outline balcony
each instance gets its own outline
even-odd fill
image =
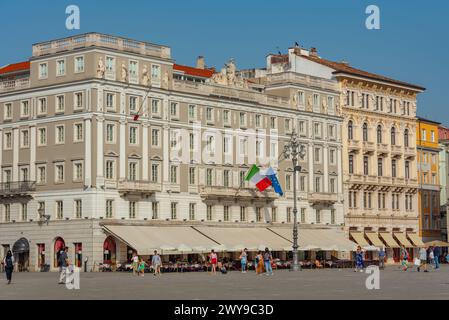
[[[337,91],[339,90],[338,86],[334,81],[326,80],[312,76],[291,72],[283,72],[285,73],[273,74],[268,74],[266,80],[268,85],[281,84],[292,83],[297,84],[308,85],[306,86],[312,85],[313,87],[328,90],[332,90]]]
[[[395,185],[404,185],[405,181],[405,179],[400,177],[393,177],[392,180],[392,184]]]
[[[117,187],[118,191],[122,196],[133,195],[149,196],[157,192],[161,192],[162,188],[160,184],[154,183],[147,181],[137,181],[123,180],[118,182]]]
[[[137,41],[129,39],[97,33],[87,33],[75,36],[47,42],[44,42],[33,45],[33,57],[37,57],[72,50],[91,47],[100,47],[113,49],[150,56],[162,58],[170,59],[171,55],[171,51],[169,47],[162,46],[146,42]]]
[[[365,175],[363,177],[364,182],[367,183],[376,183],[378,182],[378,178],[377,176]]]
[[[313,205],[331,205],[337,202],[338,202],[338,195],[334,193],[309,193],[308,196],[308,201]]]
[[[378,183],[383,184],[391,184],[392,180],[392,178],[391,177],[381,176],[379,177],[378,178]]]
[[[410,159],[410,158],[412,159],[416,157],[416,152],[417,154],[416,148],[410,147],[405,147],[404,150],[404,154],[406,158]]]
[[[4,198],[13,197],[27,197],[31,196],[30,193],[34,192],[36,189],[36,183],[34,182],[28,181],[25,181],[21,182],[12,182],[0,183],[0,197]]]
[[[347,182],[354,183],[359,183],[363,182],[363,176],[359,174],[351,174],[349,177],[349,181]]]
[[[363,143],[363,153],[366,154],[372,154],[375,150],[375,144],[373,142],[365,141]]]
[[[358,151],[360,150],[360,146],[359,141],[355,140],[349,140],[348,146],[348,150],[351,151]]]
[[[0,82],[0,93],[8,92],[17,90],[26,89],[30,88],[30,82],[29,78],[21,78],[23,79],[8,80]]]
[[[273,201],[278,198],[277,194],[272,191],[268,191],[260,192],[253,188],[235,188],[229,187],[212,186],[208,187],[201,187],[200,192],[201,199],[216,200],[262,200]]]
[[[377,144],[377,151],[379,155],[386,155],[384,156],[388,155],[389,151],[389,147],[388,144],[379,143],[381,144]]]
[[[391,145],[391,153],[393,157],[397,158],[402,156],[403,152],[402,147],[400,146],[395,145]]]

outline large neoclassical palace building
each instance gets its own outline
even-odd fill
[[[266,68],[238,70],[232,59],[220,70],[206,67],[204,58],[199,57],[195,67],[175,64],[169,47],[97,33],[90,33],[33,45],[30,60],[0,68],[0,250],[0,256],[12,248],[22,269],[39,270],[46,264],[55,269],[58,251],[68,245],[70,257],[79,267],[85,261],[89,270],[104,262],[112,263],[125,262],[133,251],[149,256],[154,249],[171,254],[204,252],[212,248],[233,253],[246,247],[253,251],[266,246],[278,252],[288,252],[292,244],[293,202],[293,170],[291,160],[285,157],[284,148],[293,132],[297,133],[304,151],[297,167],[298,219],[300,226],[300,248],[315,247],[327,252],[351,251],[355,243],[377,245],[378,240],[392,249],[400,243],[418,241],[414,235],[418,231],[416,153],[416,96],[423,88],[377,76],[321,59],[314,49],[290,48],[287,55],[268,55]],[[261,193],[244,178],[253,163],[263,169],[274,168],[284,192],[282,196],[269,189]]]

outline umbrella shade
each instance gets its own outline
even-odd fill
[[[368,251],[380,251],[378,247],[372,246],[366,246],[362,248],[365,250]]]
[[[317,251],[322,250],[317,246],[311,245],[307,245],[307,246],[299,248],[299,250],[304,251]]]
[[[449,243],[443,241],[437,240],[433,240],[435,241],[432,241],[425,243],[425,246],[440,247],[449,247]]]
[[[196,246],[192,248],[194,252],[203,253],[211,251],[205,247],[201,246]]]
[[[185,253],[183,252],[191,252],[194,250],[188,246],[184,244],[180,244],[182,245],[178,246],[177,251]]]
[[[227,251],[227,249],[225,245],[221,244],[219,245],[218,245],[211,247],[211,250],[214,250],[216,252],[222,252]]]

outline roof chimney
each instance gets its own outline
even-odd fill
[[[203,56],[198,56],[196,66],[197,69],[205,69],[205,60]]]
[[[317,49],[314,47],[313,46],[310,50],[310,55],[316,57],[318,56]]]

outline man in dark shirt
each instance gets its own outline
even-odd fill
[[[439,269],[439,261],[441,253],[440,249],[439,247],[435,247],[434,250],[435,269]]]
[[[59,263],[60,271],[59,284],[65,284],[67,268],[68,266],[68,247],[65,247],[63,251],[62,250],[59,256]]]

